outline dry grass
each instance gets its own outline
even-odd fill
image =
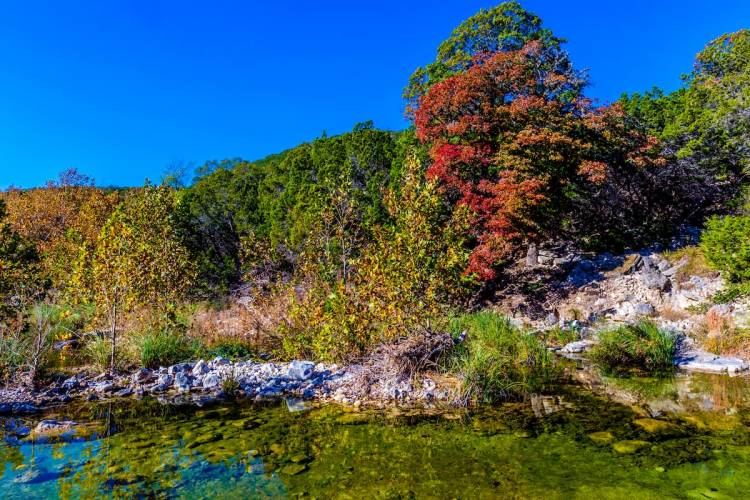
[[[631,268],[635,262],[641,255],[634,253],[625,256],[623,261],[621,265],[605,274],[616,276],[624,274],[627,270]]]
[[[722,313],[720,309],[716,307],[712,307],[707,311],[705,318],[705,327],[708,335],[718,335],[724,332],[730,332],[736,330],[734,322],[731,314]]]
[[[664,252],[663,257],[673,265],[683,262],[686,263],[675,273],[675,280],[679,283],[686,281],[691,276],[712,277],[717,275],[717,271],[711,267],[699,246],[689,246],[676,250]]]
[[[727,321],[726,317],[713,317],[708,313],[705,320],[701,326],[696,329],[693,333],[703,349],[716,354],[734,356],[738,356],[745,359],[750,358],[750,329],[742,328],[738,328],[731,320]]]
[[[224,307],[219,309],[208,307],[201,308],[196,312],[188,333],[192,336],[200,338],[209,347],[228,341],[242,342],[261,352],[273,352],[281,345],[281,337],[279,331],[282,325],[288,324],[288,316],[291,303],[290,296],[285,293],[276,293],[268,296],[252,299],[246,298],[234,300]]]
[[[366,394],[383,390],[388,383],[408,380],[413,381],[417,379],[419,375],[429,371],[437,371],[439,360],[455,346],[451,334],[434,332],[428,329],[424,329],[409,336],[380,346],[367,356],[363,364],[363,369],[357,373],[351,383],[352,387],[359,387],[358,392]]]
[[[750,355],[750,331],[743,329],[736,329],[723,332],[717,335],[705,335],[701,343],[703,348],[710,352],[723,355],[738,356],[747,359]]]
[[[687,312],[683,310],[670,307],[666,307],[661,310],[659,314],[664,320],[676,322],[686,319],[690,316]]]

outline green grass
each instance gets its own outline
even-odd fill
[[[84,349],[84,356],[89,363],[100,371],[105,371],[110,368],[111,343],[108,338],[96,336],[92,336],[86,343]],[[118,345],[115,369],[120,370],[125,368],[127,364],[127,357],[123,355],[123,346]]]
[[[157,368],[163,366],[169,366],[184,361],[192,359],[202,349],[200,343],[193,339],[189,338],[183,334],[167,331],[147,332],[139,341],[140,362],[144,367],[151,368]]]
[[[673,371],[673,359],[676,346],[674,336],[670,333],[661,329],[653,322],[646,321],[603,331],[598,334],[599,342],[590,352],[590,357],[606,371],[615,372],[634,369],[650,373],[664,373]]]
[[[562,347],[571,342],[579,340],[579,334],[574,328],[561,328],[560,326],[556,326],[550,329],[542,331],[537,334],[541,341],[548,347]]]
[[[479,312],[458,317],[450,320],[450,330],[455,336],[464,331],[468,332],[465,341],[457,346],[448,361],[448,369],[462,379],[460,400],[465,403],[487,403],[502,401],[523,399],[532,393],[543,390],[544,386],[558,377],[559,373],[554,357],[536,336],[513,325],[507,318],[491,312]]]
[[[730,303],[735,301],[750,294],[750,283],[729,283],[726,288],[716,293],[712,298],[713,304],[721,304]]]
[[[232,360],[241,360],[249,358],[253,356],[254,352],[245,342],[238,340],[224,340],[210,347],[206,352],[205,358],[214,358],[218,356]]]

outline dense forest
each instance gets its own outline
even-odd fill
[[[750,218],[746,210],[747,173],[750,166],[750,29],[727,34],[706,43],[679,89],[669,94],[655,88],[602,105],[587,97],[587,77],[567,55],[564,42],[516,2],[506,2],[463,21],[437,49],[435,60],[413,72],[403,93],[412,127],[403,131],[379,131],[372,122],[357,123],[350,133],[318,139],[254,162],[238,159],[207,162],[187,184],[170,172],[159,182],[131,188],[103,188],[73,169],[43,187],[0,192],[0,375],[32,383],[50,361],[53,343],[69,341],[78,347],[62,351],[68,362],[114,370],[140,366],[155,367],[213,353],[225,355],[264,353],[279,359],[303,358],[325,361],[352,361],[384,342],[436,327],[457,313],[476,308],[478,297],[504,279],[507,268],[520,260],[533,260],[540,245],[561,241],[583,251],[621,251],[669,240],[685,226],[707,227],[703,239],[706,257],[743,291],[743,281],[750,279]]]

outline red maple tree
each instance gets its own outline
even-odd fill
[[[621,110],[614,108],[595,109],[580,93],[577,74],[552,71],[542,61],[543,47],[537,42],[530,42],[519,50],[479,55],[470,69],[435,85],[421,99],[415,115],[416,132],[419,139],[429,144],[433,162],[427,171],[427,176],[438,181],[446,195],[456,204],[469,206],[476,214],[475,233],[477,241],[467,271],[486,281],[495,278],[497,266],[524,244],[534,242],[557,231],[578,186],[587,183],[605,183],[610,169],[618,168],[629,161],[635,168],[642,159],[637,152],[654,148],[645,138],[636,137],[631,141],[619,139],[623,150],[615,159],[601,156],[599,143],[623,132],[611,126]]]

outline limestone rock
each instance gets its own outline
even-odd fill
[[[315,363],[307,361],[301,361],[295,360],[288,365],[286,374],[288,378],[296,380],[306,380],[310,379],[313,375],[315,366]]]
[[[650,445],[650,443],[646,441],[638,440],[626,440],[624,441],[620,441],[613,444],[612,447],[617,453],[624,454],[630,454],[634,453],[643,448]]]
[[[749,370],[750,366],[747,362],[739,358],[729,357],[723,357],[697,349],[691,349],[680,353],[675,358],[674,365],[679,368],[690,371],[694,371],[712,373],[721,373],[736,374]]]
[[[199,377],[209,372],[210,370],[207,364],[204,360],[200,360],[195,365],[192,370],[192,375],[195,377]]]

